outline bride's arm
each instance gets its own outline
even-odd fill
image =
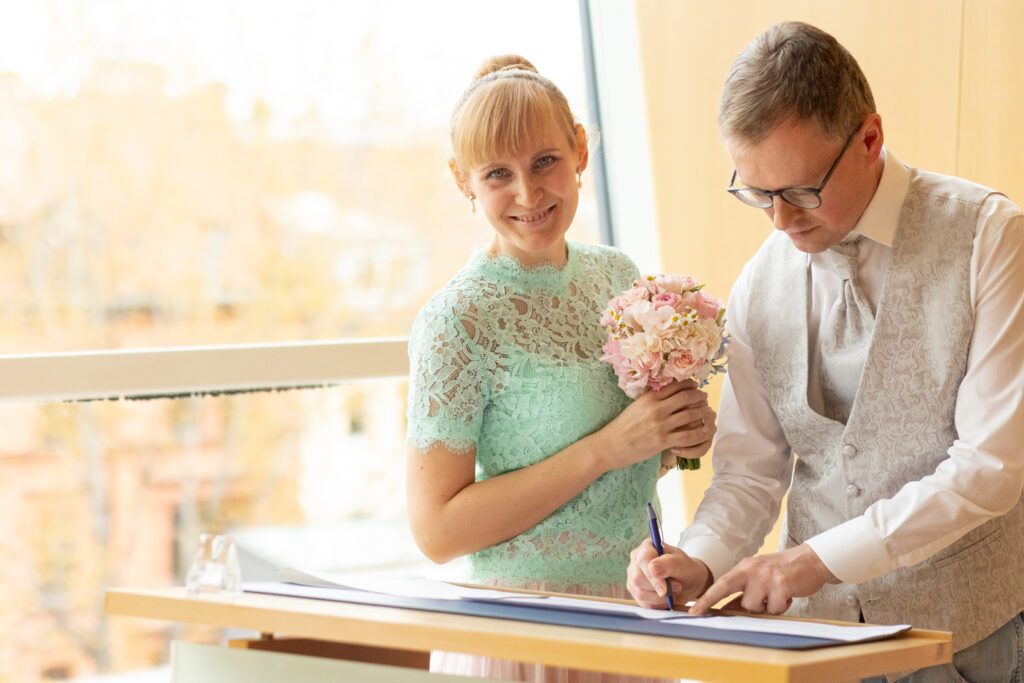
[[[455,452],[439,443],[424,451],[409,450],[407,470],[407,502],[411,528],[417,544],[432,561],[441,562],[501,543],[535,526],[606,472],[633,464],[667,448],[678,448],[685,457],[698,457],[708,450],[715,425],[704,392],[679,385],[641,396],[608,425],[555,454],[528,467],[475,483],[475,451]],[[693,428],[703,417],[708,424]]]

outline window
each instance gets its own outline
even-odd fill
[[[183,636],[165,625],[106,619],[102,611],[103,586],[180,584],[200,530],[232,532],[252,572],[290,561],[314,569],[406,569],[422,561],[405,527],[403,494],[404,346],[400,339],[421,304],[463,264],[472,245],[486,242],[488,228],[457,193],[446,169],[446,130],[451,107],[483,57],[504,52],[522,53],[562,87],[585,123],[594,109],[587,99],[577,2],[525,0],[514,8],[472,1],[343,3],[328,1],[329,0],[21,3],[0,8],[0,292],[0,354],[56,354],[0,357],[0,463],[5,595],[0,619],[12,619],[0,651],[0,680],[71,678],[151,667],[165,661],[168,638]],[[596,186],[586,178],[573,238],[598,240]]]
[[[576,2],[519,2],[514,11],[470,0],[424,3],[391,0],[364,4],[306,0],[135,3],[127,0],[80,2],[14,3],[0,10],[0,279],[0,353],[385,336],[406,333],[419,306],[463,264],[472,245],[486,242],[488,227],[456,190],[447,170],[447,127],[451,109],[483,58],[504,52],[522,53],[564,88],[578,116],[587,121],[592,109],[587,100]],[[597,240],[596,204],[588,181],[575,226],[576,238]]]

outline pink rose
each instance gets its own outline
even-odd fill
[[[602,348],[603,354],[600,360],[613,364],[617,364],[621,362],[626,362],[624,357],[621,352],[621,342],[618,340],[609,340]]]
[[[636,398],[642,394],[647,390],[649,374],[634,370],[630,370],[619,376],[618,386],[631,398]]]
[[[639,301],[647,301],[648,295],[646,288],[642,286],[638,286],[627,290],[618,296],[612,299],[609,303],[609,307],[621,312],[628,308],[631,305]]]
[[[637,320],[653,308],[652,304],[644,299],[633,303],[621,311],[621,321],[633,329],[641,328],[642,326]]]
[[[621,351],[621,343],[617,340],[610,340],[603,347],[604,354],[602,355],[601,360],[610,364],[617,377],[624,377],[632,368],[632,364],[629,359],[624,356]]]
[[[669,330],[673,324],[673,319],[678,313],[672,308],[667,306],[663,306],[655,308],[652,304],[648,304],[650,308],[635,316],[636,320],[647,334],[662,334]]]
[[[699,285],[696,279],[690,276],[678,275],[659,275],[654,278],[653,282],[658,286],[672,293],[681,294]]]
[[[678,307],[682,299],[680,295],[674,292],[662,291],[661,293],[654,295],[651,301],[657,307],[666,306],[670,307],[674,310],[678,310]]]
[[[703,364],[703,359],[694,357],[687,349],[680,349],[669,354],[667,361],[662,371],[664,375],[675,380],[684,380],[693,376],[700,368]]]
[[[656,392],[663,388],[675,380],[666,377],[662,377],[658,379],[653,379],[649,380],[649,384],[650,390]]]
[[[664,361],[661,351],[650,350],[635,360],[633,364],[633,368],[652,376],[656,375],[661,372]]]
[[[620,353],[632,362],[639,362],[641,358],[646,358],[651,353],[660,353],[663,349],[664,342],[658,334],[638,332],[629,336],[622,340],[620,347]]]
[[[695,301],[693,307],[701,318],[708,318],[712,319],[716,318],[722,306],[721,301],[713,297],[707,295],[702,292],[697,292],[695,296]]]

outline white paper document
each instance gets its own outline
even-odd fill
[[[662,610],[647,609],[638,606],[579,599],[546,596],[481,588],[471,588],[436,580],[412,577],[397,577],[337,574],[322,572],[307,572],[293,568],[284,568],[279,571],[279,579],[286,582],[324,588],[343,588],[415,598],[500,602],[593,613],[637,616],[648,619],[662,620],[673,614]],[[680,617],[686,617],[685,613],[675,613]]]
[[[323,572],[307,572],[293,568],[282,568],[279,573],[280,580],[285,582],[317,587],[332,588],[345,588],[363,591],[417,598],[455,600],[467,598],[478,599],[505,599],[511,597],[533,597],[527,594],[476,588],[468,588],[441,581],[412,577],[398,577],[338,574]]]

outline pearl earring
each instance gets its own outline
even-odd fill
[[[472,213],[475,213],[476,211],[475,201],[476,197],[474,194],[469,194],[468,197],[470,200]]]
[[[577,171],[577,185],[578,189],[582,189],[583,186],[582,181],[582,171]]]

